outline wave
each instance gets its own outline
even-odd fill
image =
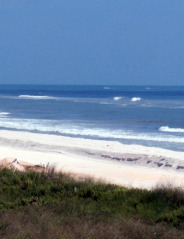
[[[5,118],[11,113],[6,112],[0,112],[0,118]]]
[[[184,106],[174,106],[171,108],[177,109],[175,108],[180,109],[184,109]]]
[[[108,90],[111,88],[109,87],[105,87],[102,89]]]
[[[107,102],[101,102],[98,104],[105,105],[111,105],[113,103]]]
[[[85,137],[106,138],[113,139],[122,140],[149,141],[157,142],[178,143],[184,143],[184,137],[173,136],[171,135],[164,136],[160,134],[138,133],[132,131],[124,130],[114,130],[102,128],[90,128],[89,125],[83,124],[77,124],[79,123],[74,124],[71,122],[62,121],[58,120],[46,120],[26,119],[22,119],[0,118],[0,122],[1,128],[10,129],[29,131],[33,131],[52,134],[52,133],[57,134],[69,135],[74,136]]]
[[[166,132],[180,133],[184,133],[184,129],[182,128],[171,128],[167,126],[161,126],[159,129],[159,131]]]
[[[11,113],[5,112],[0,112],[0,115],[9,115]]]
[[[121,97],[117,96],[113,98],[115,101],[121,100],[123,98]]]
[[[143,101],[141,97],[136,97],[130,98],[123,95],[122,96],[118,96],[103,98],[96,98],[90,97],[92,98],[74,97],[61,97],[57,96],[39,95],[28,95],[24,94],[26,95],[12,96],[0,96],[0,98],[15,100],[19,99],[20,100],[31,100],[36,101],[43,100],[47,102],[48,100],[69,102],[80,103],[98,104],[105,105],[115,104],[121,106],[130,106],[135,105],[138,107],[146,107],[146,108],[150,107],[155,108],[155,107],[160,108],[173,108],[182,109],[184,108],[183,103],[183,101],[181,106],[179,103],[173,103],[169,101],[164,101],[148,100],[144,98],[144,101]],[[121,105],[122,103],[127,104],[125,105]],[[143,102],[142,104],[139,104],[139,102]]]
[[[141,101],[141,98],[139,97],[133,97],[131,100],[132,102]]]
[[[96,98],[79,98],[63,97],[57,97],[47,96],[43,96],[27,95],[19,95],[18,97],[22,99],[39,100],[49,100],[64,101],[78,103],[86,103],[97,104],[106,103],[106,102],[101,102],[100,99]],[[109,104],[109,102],[107,102],[107,104]]]
[[[27,99],[40,100],[56,100],[60,98],[57,97],[46,96],[42,96],[28,95],[19,95],[19,98]]]

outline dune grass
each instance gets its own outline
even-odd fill
[[[83,239],[93,239],[113,239],[120,238],[125,239],[158,238],[167,239],[184,238],[184,193],[181,189],[169,187],[158,187],[153,190],[130,189],[101,182],[95,182],[89,179],[83,181],[75,180],[67,174],[60,173],[56,173],[51,169],[41,173],[31,171],[23,172],[15,171],[8,169],[0,169],[0,238],[4,239],[43,238],[66,239],[70,238]]]

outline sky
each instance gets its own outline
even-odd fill
[[[184,0],[0,0],[0,84],[67,84],[140,85],[184,85]]]

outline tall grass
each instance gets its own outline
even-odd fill
[[[143,238],[184,238],[184,193],[181,189],[170,187],[158,187],[153,190],[130,189],[101,182],[95,182],[91,180],[78,181],[63,173],[56,173],[54,169],[43,172],[36,172],[30,171],[24,172],[15,171],[7,169],[0,169],[0,238],[57,238],[72,238],[86,238],[108,238],[124,238],[140,239]]]

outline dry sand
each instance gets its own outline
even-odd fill
[[[1,160],[0,161],[0,168],[6,168],[4,167],[9,168],[15,170],[23,171],[23,172],[29,169],[30,170],[38,171],[40,172],[45,170],[45,168],[39,165],[31,164],[27,162],[21,161],[23,160],[19,160],[16,158],[5,158]]]
[[[11,158],[13,165],[22,168],[22,166],[26,162],[32,165],[45,165],[49,164],[55,166],[57,170],[60,170],[74,174],[81,177],[93,177],[96,179],[101,179],[107,182],[114,183],[121,185],[144,188],[151,188],[158,184],[172,184],[176,186],[184,186],[184,152],[178,152],[151,147],[147,147],[136,145],[125,145],[118,142],[112,141],[93,140],[52,135],[13,131],[9,131],[1,130],[0,137],[0,159]],[[13,162],[16,158],[18,161]]]

